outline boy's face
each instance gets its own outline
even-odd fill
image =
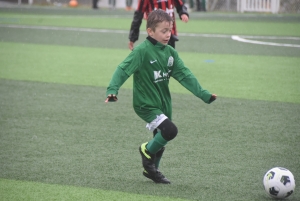
[[[147,28],[148,35],[150,36],[159,42],[165,45],[167,45],[169,40],[171,36],[172,26],[173,28],[173,23],[171,22],[163,21],[165,22],[158,23],[155,29],[155,31],[150,28]]]

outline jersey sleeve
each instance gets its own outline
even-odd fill
[[[185,87],[185,88],[191,92],[196,96],[201,99],[206,103],[210,103],[211,102],[210,99],[212,95],[210,92],[202,88],[197,79],[193,74],[191,74],[189,75],[180,81],[180,84]]]
[[[176,10],[181,20],[181,15],[185,14],[189,17],[188,11],[187,8],[182,1],[183,0],[174,0],[174,5],[176,8]]]
[[[143,49],[137,47],[135,48],[134,48],[124,61],[120,64],[119,65],[118,67],[122,69],[128,76],[130,76],[136,71],[139,69],[142,63],[143,59]]]
[[[132,21],[129,34],[129,40],[132,42],[134,42],[138,40],[140,31],[140,27],[142,22],[143,17],[143,13],[137,10],[134,13],[133,21]]]
[[[133,50],[121,64],[119,64],[112,77],[108,87],[107,86],[106,96],[110,95],[108,94],[113,94],[118,95],[119,88],[123,85],[126,80],[141,66],[142,59],[141,54],[139,51],[135,50]]]
[[[129,40],[132,42],[134,42],[138,40],[140,31],[140,27],[142,22],[144,13],[147,5],[147,0],[139,0],[137,9],[136,10],[134,13],[133,20],[131,24],[129,35]]]
[[[183,62],[177,54],[175,54],[175,59],[173,71],[171,75],[174,79],[175,79],[184,87],[196,96],[202,100],[206,103],[210,103],[210,99],[212,95],[210,92],[202,88],[196,77],[193,74],[184,64]]]
[[[106,97],[111,94],[118,95],[119,88],[123,85],[123,83],[130,77],[119,67],[118,66],[114,73],[108,87],[107,86]]]

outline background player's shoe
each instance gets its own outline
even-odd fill
[[[147,172],[149,175],[154,176],[156,175],[157,170],[155,166],[154,159],[155,161],[155,154],[151,154],[146,148],[146,145],[149,143],[145,142],[147,143],[143,143],[139,148],[140,153],[142,158],[142,163],[144,168]]]
[[[152,180],[156,183],[166,184],[170,184],[171,182],[158,170],[157,170],[155,175],[153,175],[147,174],[149,173],[145,170],[144,169],[143,174],[144,176]]]

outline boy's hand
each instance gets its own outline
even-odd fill
[[[187,23],[189,19],[187,15],[186,14],[182,14],[181,17],[181,19],[182,21]]]
[[[217,99],[217,95],[216,94],[212,94],[210,100],[209,101],[210,103],[216,100]]]
[[[129,41],[128,46],[129,49],[132,50],[133,50],[134,44],[132,41]]]
[[[110,102],[115,102],[119,99],[115,96],[117,95],[111,94],[109,96],[108,94],[107,100],[106,98],[105,103]]]

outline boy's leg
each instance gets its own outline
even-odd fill
[[[154,164],[155,162],[155,167],[158,169],[160,162],[160,161],[165,150],[165,147],[162,147],[155,155]],[[153,137],[155,137],[155,136],[158,132],[158,131],[156,128],[153,132]]]
[[[153,139],[149,141],[146,147],[148,151],[152,154],[156,154],[159,150],[167,144],[168,140],[167,140],[163,137],[163,133],[162,132],[158,132],[154,137]]]
[[[149,141],[147,145],[146,146],[147,150],[152,154],[156,154],[160,149],[166,145],[168,141],[170,141],[176,137],[178,131],[176,126],[173,122],[168,119],[166,119],[157,127],[161,130],[158,132],[157,132],[153,139]]]
[[[161,134],[162,133],[157,133],[153,139],[148,142],[142,144],[139,148],[140,153],[142,157],[142,163],[145,170],[149,175],[154,176],[156,175],[157,169],[155,166],[155,162],[156,154],[160,149],[166,145],[168,141],[163,138]]]
[[[175,50],[175,39],[171,36],[170,40],[168,41],[168,45],[172,46]]]
[[[154,138],[147,143],[142,144],[139,149],[142,157],[143,166],[145,170],[142,174],[157,183],[164,183],[166,184],[171,182],[163,176],[157,169],[155,166],[155,154],[159,152],[167,143],[169,141],[175,138],[177,134],[178,131],[176,126],[170,120],[166,118],[167,119],[164,119],[162,123],[160,123],[157,127],[161,130],[154,137]]]

